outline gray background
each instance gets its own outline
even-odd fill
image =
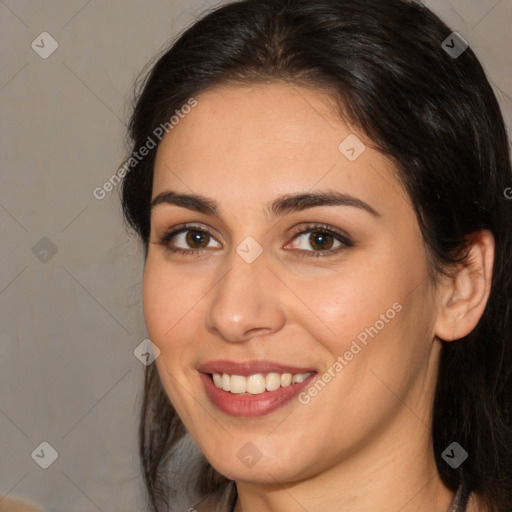
[[[135,239],[126,232],[121,218],[117,188],[100,201],[91,193],[116,171],[126,156],[125,127],[135,78],[143,67],[173,37],[214,3],[200,0],[154,0],[147,2],[131,0],[80,0],[66,1],[0,0],[0,99],[2,111],[0,141],[2,160],[0,198],[0,493],[27,498],[49,512],[142,511],[142,499],[136,440],[137,417],[141,394],[143,365],[132,353],[145,337],[140,298],[142,255]],[[511,37],[512,4],[510,0],[433,0],[425,2],[468,41],[485,66],[510,127],[512,108]],[[39,467],[30,455],[45,440],[58,452],[58,459],[46,470]],[[43,60],[30,45],[43,31],[49,32],[59,45],[52,55]],[[194,498],[183,496],[179,510],[186,510]]]

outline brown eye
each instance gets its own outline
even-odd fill
[[[208,246],[209,238],[210,240],[210,235],[204,231],[196,230],[188,230],[187,234],[185,238],[187,244],[192,248],[204,248]]]
[[[208,231],[194,226],[184,227],[170,231],[162,236],[158,243],[164,246],[170,253],[193,254],[191,253],[201,254],[204,249],[214,248],[217,249],[223,247]]]
[[[309,237],[309,243],[313,249],[318,250],[328,250],[332,248],[334,241],[333,235],[321,231],[311,232],[311,234]]]
[[[325,256],[334,255],[343,250],[355,246],[348,235],[333,228],[327,225],[319,224],[313,224],[305,227],[293,237],[293,249],[298,249],[297,254],[301,256]]]
[[[297,248],[306,252],[318,252],[335,250],[344,245],[348,245],[345,240],[339,236],[319,229],[314,230],[310,230],[304,231],[295,236],[294,244]]]

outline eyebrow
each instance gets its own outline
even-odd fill
[[[293,194],[289,194],[277,197],[265,210],[271,218],[277,216],[318,206],[345,206],[357,208],[366,211],[376,217],[380,217],[379,213],[367,203],[357,198],[347,194],[331,190],[312,192]],[[151,210],[158,205],[163,204],[175,205],[208,215],[222,217],[218,204],[213,200],[200,195],[179,193],[171,190],[166,190],[155,197],[151,203]]]

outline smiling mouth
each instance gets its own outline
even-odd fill
[[[217,373],[209,374],[214,384],[217,388],[235,395],[258,395],[295,385],[303,382],[316,372],[298,373],[283,373],[271,372],[269,373],[259,373],[247,376],[237,375],[232,375],[224,373]]]
[[[266,361],[238,363],[227,361],[219,361],[205,364],[198,368],[200,377],[204,385],[204,390],[211,403],[224,413],[232,416],[243,417],[257,417],[267,415],[288,404],[293,403],[292,399],[297,395],[316,378],[318,372],[312,368],[286,366]]]

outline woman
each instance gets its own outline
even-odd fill
[[[512,179],[506,132],[498,104],[482,68],[468,44],[421,4],[398,0],[247,0],[220,7],[193,25],[161,56],[144,82],[130,123],[133,152],[121,192],[125,217],[139,235],[145,250],[143,289],[144,314],[150,338],[160,354],[147,370],[140,433],[142,463],[151,510],[168,510],[172,484],[167,473],[180,439],[188,432],[204,455],[203,468],[193,481],[205,498],[195,510],[274,511],[512,511],[511,326],[511,203],[504,194]]]

